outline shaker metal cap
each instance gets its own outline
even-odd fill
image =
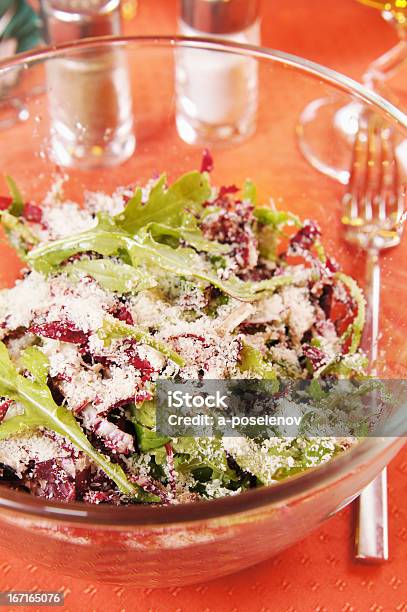
[[[203,32],[220,34],[224,34],[236,32],[243,30],[252,25],[257,18],[259,13],[259,0],[181,0],[181,17],[186,24],[195,29]]]

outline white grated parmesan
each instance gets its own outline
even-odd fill
[[[281,295],[284,306],[288,309],[288,316],[287,321],[293,334],[300,340],[306,331],[307,331],[311,328],[315,321],[315,310],[308,297],[308,292],[306,288],[293,286],[284,286],[281,291]]]
[[[90,229],[95,226],[97,222],[88,211],[86,211],[73,202],[65,202],[61,204],[46,206],[43,207],[42,221],[45,228],[41,230],[37,230],[43,241],[57,239]]]
[[[50,302],[50,287],[48,282],[43,275],[33,271],[23,279],[17,281],[13,288],[0,291],[0,319],[6,320],[8,330],[14,330],[20,327],[29,327],[33,318],[35,313],[44,309]]]
[[[57,458],[63,458],[68,457],[72,454],[63,448],[60,442],[61,438],[56,435],[54,440],[41,432],[37,432],[27,436],[12,437],[5,440],[0,440],[0,463],[7,465],[13,469],[19,477],[24,473],[30,461],[41,462]]]

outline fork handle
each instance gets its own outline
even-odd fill
[[[381,278],[379,259],[379,251],[375,249],[367,250],[366,273],[366,287],[365,291],[366,299],[366,319],[362,339],[362,346],[368,352],[369,366],[369,370],[371,374],[375,373],[378,354],[379,332],[380,294],[380,288]]]
[[[388,519],[387,496],[387,471],[385,467],[380,474],[363,490],[359,497],[357,504],[356,547],[355,557],[359,560],[369,562],[379,562],[388,560]]]
[[[357,506],[356,551],[355,555],[357,559],[372,562],[384,561],[388,559],[388,520],[387,497],[387,472],[385,468],[360,494]],[[380,275],[379,252],[375,250],[367,250],[366,279],[367,283],[366,292],[366,322],[362,340],[362,344],[368,352],[370,373],[374,375],[378,356],[380,297]]]

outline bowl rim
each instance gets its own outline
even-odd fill
[[[138,505],[130,506],[86,505],[80,502],[66,503],[49,501],[0,486],[0,509],[39,517],[43,519],[102,525],[122,526],[163,525],[174,523],[186,523],[218,518],[251,511],[309,493],[313,489],[317,490],[330,482],[340,479],[359,468],[368,457],[384,454],[390,449],[400,444],[400,438],[394,437],[378,442],[373,438],[369,438],[326,463],[272,485],[213,500],[165,506]],[[407,115],[382,97],[349,77],[317,63],[295,55],[269,48],[224,41],[220,38],[169,36],[108,36],[84,39],[77,42],[45,47],[0,61],[0,73],[19,68],[27,69],[35,63],[66,55],[72,52],[106,46],[125,46],[129,44],[175,48],[195,48],[227,52],[262,60],[272,60],[318,78],[336,88],[354,96],[379,110],[380,114],[391,118],[407,134]]]
[[[144,45],[195,48],[226,52],[261,59],[268,59],[320,78],[327,83],[379,108],[380,112],[392,117],[402,129],[407,131],[407,114],[380,95],[353,79],[335,70],[318,63],[296,55],[268,47],[252,45],[225,40],[220,37],[190,37],[174,35],[116,36],[108,36],[81,39],[77,41],[42,47],[36,50],[31,50],[0,60],[0,73],[16,67],[28,68],[31,64],[50,59],[56,56],[63,56],[66,52],[90,49],[105,45],[112,45],[119,46],[133,43]]]
[[[32,496],[28,493],[10,489],[5,485],[0,485],[0,516],[2,511],[34,516],[42,520],[117,527],[158,527],[174,524],[188,524],[266,510],[274,505],[284,504],[301,499],[347,479],[360,470],[373,458],[379,458],[398,446],[401,450],[401,437],[377,438],[364,438],[364,440],[324,464],[308,470],[271,485],[249,490],[239,494],[215,499],[161,506],[146,504],[127,506],[95,505],[78,502],[67,503],[47,500]]]

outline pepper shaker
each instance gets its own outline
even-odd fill
[[[127,160],[134,152],[135,142],[130,82],[124,52],[119,48],[79,48],[47,63],[47,84],[51,121],[51,142],[52,154],[56,162],[63,166],[85,169],[117,165]],[[120,10],[120,0],[40,0],[45,29],[45,37],[49,43],[56,44],[91,37],[120,34],[121,29]]]
[[[178,132],[181,138],[191,144],[217,144],[223,141],[236,142],[245,139],[254,131],[257,111],[258,83],[257,61],[253,59],[243,57],[229,53],[188,48],[182,48],[177,51],[176,66],[177,113],[176,119]],[[199,36],[209,38],[215,38],[249,44],[260,44],[259,0],[181,0],[181,14],[179,20],[179,33],[185,36]]]

